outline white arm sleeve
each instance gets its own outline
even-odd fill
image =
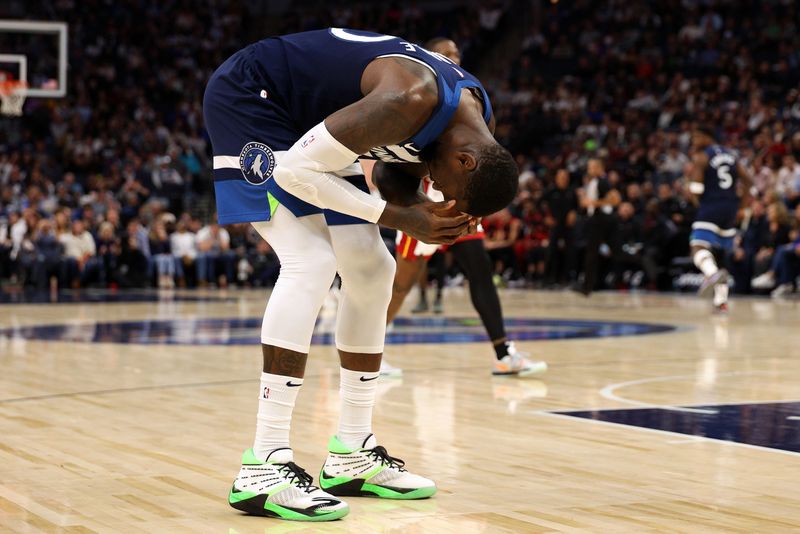
[[[386,205],[385,201],[360,190],[352,184],[330,173],[348,167],[358,158],[358,154],[354,153],[333,137],[322,122],[310,130],[285,153],[273,172],[273,177],[279,186],[291,194],[318,207],[330,209],[366,220],[373,223],[377,222]]]

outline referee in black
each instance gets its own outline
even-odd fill
[[[615,234],[617,223],[615,212],[617,205],[622,201],[618,190],[612,189],[606,175],[604,165],[600,159],[594,158],[587,162],[587,174],[584,188],[579,191],[580,206],[587,211],[588,219],[586,226],[587,236],[587,243],[584,258],[584,284],[577,289],[585,296],[589,296],[596,287],[599,267],[599,253],[601,245],[605,243],[610,247],[613,257],[618,256],[619,243]]]
[[[575,267],[573,228],[575,223],[578,207],[578,199],[575,191],[570,185],[570,176],[566,169],[561,168],[557,171],[553,185],[543,194],[542,201],[547,207],[552,218],[548,249],[548,263],[547,282],[557,284],[568,280]]]

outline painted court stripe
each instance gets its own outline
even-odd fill
[[[658,409],[679,408],[684,406],[669,406],[657,405],[648,405],[625,407],[616,406],[612,407],[599,407],[563,409],[557,411],[564,412],[583,412],[587,411],[596,412],[626,410],[624,411],[654,409]],[[716,407],[731,406],[741,404],[771,404],[794,403],[800,402],[800,399],[771,399],[769,400],[732,400],[721,402],[703,402],[701,406],[710,407]]]
[[[545,411],[531,411],[530,414],[561,419],[585,422],[595,424],[607,425],[624,428],[630,430],[671,435],[679,438],[683,440],[687,438],[687,434],[670,431],[630,425],[615,422],[592,419],[590,419]],[[799,453],[785,450],[725,440],[703,436],[695,436],[699,440],[763,451],[787,455],[790,455],[796,458]],[[654,405],[653,408],[661,408],[666,409],[667,407]]]
[[[658,405],[629,398],[620,396],[615,393],[616,390],[631,386],[649,383],[693,379],[697,378],[695,374],[689,375],[676,375],[655,377],[633,380],[609,385],[600,390],[600,395],[607,399],[631,405],[650,408],[659,408],[665,410],[694,413],[707,414],[715,414],[719,412],[715,410],[681,407],[683,406]],[[772,374],[774,373],[763,371],[732,371],[734,372],[720,373],[716,376],[735,376],[767,374]]]

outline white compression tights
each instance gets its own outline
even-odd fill
[[[262,326],[262,343],[308,354],[315,321],[337,271],[342,279],[342,286],[336,330],[336,345],[340,350],[358,353],[375,354],[383,352],[386,316],[396,264],[382,241],[377,225],[361,224],[328,227],[322,214],[297,218],[284,207],[278,207],[271,221],[252,223],[257,232],[273,247],[281,262],[280,275],[267,305]]]

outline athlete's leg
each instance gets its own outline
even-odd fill
[[[729,289],[727,284],[728,278],[727,271],[719,268],[717,261],[712,250],[707,246],[697,241],[693,241],[691,245],[691,253],[695,266],[704,274],[705,278],[698,292],[702,296],[707,296],[713,289],[713,302],[714,306],[719,308],[725,306],[727,302]]]
[[[243,452],[241,467],[228,496],[230,506],[250,514],[298,520],[321,521],[336,519],[348,514],[347,504],[314,486],[311,477],[294,463],[293,451],[289,447],[289,430],[294,402],[301,385],[315,319],[337,268],[324,216],[310,205],[303,207],[286,195],[283,206],[274,207],[274,197],[268,194],[275,182],[269,179],[258,185],[238,161],[243,155],[256,153],[271,160],[296,141],[295,125],[274,100],[261,98],[262,82],[254,77],[245,51],[230,57],[209,80],[203,100],[205,123],[214,147],[214,174],[218,213],[221,224],[249,222],[263,214],[272,213],[271,221],[252,224],[260,235],[270,242],[282,264],[277,282],[266,308],[262,329],[263,371],[261,377],[255,445]],[[262,165],[259,169],[267,175],[273,170]],[[279,60],[273,68],[281,69]],[[212,269],[213,261],[204,266]]]
[[[274,249],[281,263],[280,274],[267,304],[262,325],[263,368],[254,452],[257,458],[264,460],[273,450],[289,446],[289,429],[293,407],[301,385],[315,322],[321,306],[336,272],[336,261],[326,223],[322,214],[296,218],[287,208],[278,208],[271,221],[253,223],[254,228]]]
[[[389,498],[411,499],[428,497],[436,493],[436,486],[431,480],[413,474],[402,468],[403,462],[389,456],[384,447],[378,445],[372,433],[372,414],[385,334],[387,309],[392,295],[392,284],[395,273],[395,263],[381,239],[377,226],[368,224],[332,226],[330,230],[332,244],[337,256],[339,273],[342,279],[342,286],[336,332],[336,342],[342,366],[340,383],[341,409],[337,434],[329,442],[329,453],[320,475],[320,486],[333,495],[370,495]]]
[[[427,258],[422,256],[406,258],[398,251],[396,255],[396,272],[392,288],[392,294],[387,313],[387,324],[391,323],[394,319],[402,306],[405,299],[420,277],[426,272]]]
[[[517,351],[513,343],[507,339],[499,297],[492,279],[492,264],[481,239],[472,239],[453,244],[450,248],[469,282],[470,295],[473,305],[478,312],[495,350],[496,358],[493,370],[493,374],[506,374],[524,376],[540,374],[547,370],[547,364],[542,361],[531,361]]]
[[[433,307],[433,311],[438,314],[443,312],[442,296],[444,287],[446,270],[445,253],[443,250],[439,250],[430,258],[429,265],[433,266],[434,274],[434,280],[436,284],[436,292]]]
[[[426,268],[419,271],[416,282],[419,292],[419,299],[417,304],[412,308],[412,313],[423,313],[429,311],[429,305],[427,295],[428,277],[427,260],[425,263]]]
[[[346,503],[312,485],[312,478],[294,463],[294,456],[289,444],[289,434],[292,412],[303,378],[313,328],[319,309],[337,269],[324,218],[321,214],[297,218],[285,207],[279,207],[270,222],[251,223],[262,237],[268,239],[281,261],[281,271],[266,308],[262,329],[263,370],[261,378],[255,445],[243,453],[241,467],[227,499],[232,507],[250,514],[296,520],[323,521],[335,519],[346,515],[350,509]]]
[[[717,273],[719,269],[713,253],[709,248],[698,244],[693,244],[691,247],[691,253],[694,265],[707,277],[710,277]]]
[[[372,411],[375,399],[375,390],[384,345],[387,309],[392,295],[392,283],[395,272],[395,263],[383,243],[377,226],[369,224],[331,226],[330,234],[342,283],[336,330],[336,345],[339,350],[341,363],[340,378],[341,411],[337,438],[349,448],[359,448],[371,433]]]
[[[490,339],[498,354],[498,359],[505,355],[504,348],[507,337],[503,322],[502,310],[497,290],[493,282],[491,261],[481,239],[472,239],[453,244],[450,249],[469,282],[470,297],[473,305],[480,317]]]

